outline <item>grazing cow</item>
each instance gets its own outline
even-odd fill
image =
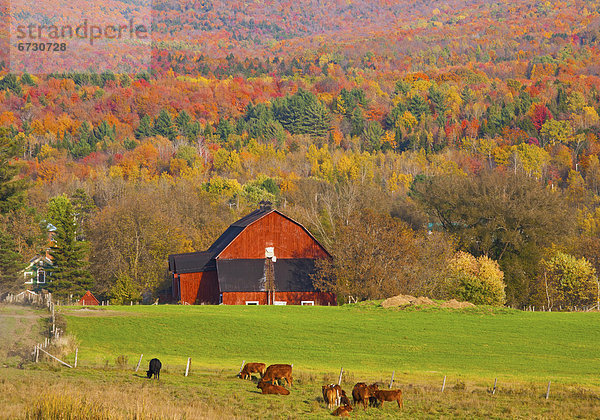
[[[292,373],[292,366],[287,364],[275,364],[268,366],[262,378],[262,381],[268,381],[273,383],[273,381],[285,378],[286,382],[291,386],[293,382]]]
[[[325,401],[328,405],[328,408],[331,409],[336,406],[345,405],[350,405],[350,402],[346,395],[345,391],[338,385],[333,384],[322,386],[323,397]]]
[[[367,408],[367,404],[369,403],[371,398],[374,397],[374,392],[379,389],[377,384],[368,385],[363,382],[355,384],[352,393],[354,404],[362,403],[365,410]]]
[[[402,391],[400,390],[376,390],[374,395],[381,403],[381,407],[383,407],[384,401],[396,401],[399,408],[403,408],[403,404]]]
[[[350,415],[349,413],[353,410],[352,406],[348,405],[343,405],[339,407],[331,414],[335,416],[345,417],[349,417]]]
[[[256,387],[262,390],[262,394],[270,394],[289,395],[290,391],[283,387],[278,385],[274,385],[270,383],[262,381],[261,379]]]
[[[266,369],[266,365],[263,363],[246,363],[243,368],[239,376],[243,379],[247,379],[245,378],[251,379],[253,373],[257,373],[260,374],[261,379],[262,378],[264,374]]]
[[[154,377],[155,379],[159,379],[160,373],[160,372],[162,365],[158,358],[153,358],[149,363],[149,370],[147,371],[147,375],[148,379]]]

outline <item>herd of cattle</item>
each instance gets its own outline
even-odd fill
[[[396,401],[399,408],[403,408],[402,390],[380,390],[376,383],[369,385],[363,382],[356,383],[352,391],[353,404],[351,404],[344,390],[337,384],[322,385],[323,398],[329,409],[337,408],[332,414],[339,416],[349,416],[349,414],[357,404],[362,404],[365,410],[368,406],[382,406],[387,401]],[[283,386],[278,385],[283,378],[288,386],[293,386],[292,366],[287,364],[274,364],[267,367],[264,363],[245,363],[239,375],[243,379],[252,379],[252,374],[259,374],[260,378],[257,387],[265,394],[289,395],[290,391]],[[159,379],[162,363],[155,358],[150,361],[146,377]]]
[[[376,383],[369,385],[363,382],[356,383],[352,391],[353,404],[351,404],[345,392],[340,386],[335,384],[323,385],[322,390],[323,398],[329,409],[337,408],[332,414],[339,416],[349,416],[349,414],[357,404],[362,404],[365,410],[367,405],[383,407],[384,402],[389,401],[396,401],[399,408],[403,407],[402,391],[397,389],[395,390],[380,390]],[[290,391],[277,383],[283,378],[290,387],[293,383],[292,372],[292,366],[287,364],[274,364],[267,367],[264,363],[248,363],[243,366],[239,376],[243,379],[252,379],[252,374],[256,373],[260,375],[260,379],[257,386],[261,390],[263,394],[270,394],[289,395]]]

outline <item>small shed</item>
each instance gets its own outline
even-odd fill
[[[169,268],[172,275],[172,286],[173,300],[186,304],[198,304],[202,303],[240,305],[336,305],[336,297],[333,293],[316,290],[313,285],[312,279],[318,259],[331,258],[329,254],[307,229],[279,211],[272,209],[269,203],[262,202],[261,207],[231,225],[206,251],[169,255]]]
[[[94,305],[99,305],[99,302],[93,294],[88,290],[83,297],[79,300],[79,304],[81,305],[85,305],[89,306]]]

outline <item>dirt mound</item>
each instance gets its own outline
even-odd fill
[[[397,307],[416,306],[437,307],[453,309],[460,309],[470,307],[475,307],[475,305],[469,302],[461,302],[453,299],[439,303],[432,300],[426,297],[416,297],[409,295],[399,295],[386,299],[380,305],[385,308]]]
[[[442,303],[440,306],[443,308],[458,309],[470,307],[475,307],[475,305],[469,302],[462,302],[455,300],[457,299],[452,299]]]
[[[414,302],[413,304],[416,306],[433,306],[438,305],[434,301],[426,297],[418,297]]]
[[[407,295],[399,295],[387,299],[383,301],[381,305],[385,308],[394,307],[404,306],[413,304],[413,302],[417,299],[413,296]]]

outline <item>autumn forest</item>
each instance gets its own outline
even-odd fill
[[[7,56],[0,66],[0,293],[23,287],[22,270],[35,255],[44,255],[48,246],[56,264],[55,281],[47,286],[60,297],[90,289],[101,298],[119,302],[155,299],[168,290],[167,254],[204,250],[235,220],[254,210],[264,199],[305,226],[331,252],[334,260],[323,263],[315,285],[338,293],[340,301],[386,298],[400,293],[514,306],[560,307],[594,305],[599,297],[600,239],[600,1],[533,1],[496,2],[460,0],[426,2],[399,0],[266,2],[160,1],[153,3],[152,62],[140,72],[71,72],[36,74],[10,72]]]

